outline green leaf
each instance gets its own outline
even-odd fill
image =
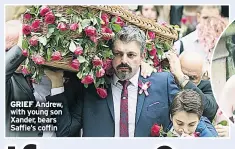
[[[36,11],[35,7],[31,7],[30,9],[30,13],[33,14],[37,13],[36,12]]]
[[[78,33],[80,34],[81,33],[83,28],[82,28],[80,24],[79,23]]]
[[[93,25],[96,25],[98,23],[96,18],[94,18],[92,19]]]
[[[87,61],[83,56],[80,56],[77,58],[80,63],[83,63]]]
[[[63,17],[61,17],[59,21],[60,22],[70,23],[69,22],[69,21]]]
[[[47,43],[47,38],[42,36],[40,37],[39,38],[39,42],[43,44],[44,47]]]
[[[47,48],[47,61],[50,61],[52,53],[52,50],[49,48]]]
[[[48,29],[47,38],[49,38],[51,36],[55,29],[56,28],[50,28]]]
[[[217,124],[220,124],[224,126],[227,126],[228,124],[229,123],[225,120],[224,120],[219,123]]]
[[[101,45],[104,47],[109,48],[109,46],[105,45]]]
[[[73,18],[72,19],[74,23],[78,23],[79,21],[79,17],[77,15],[73,15]]]
[[[90,25],[91,24],[91,20],[89,19],[84,19],[83,21],[82,19],[81,26],[82,24],[82,29],[83,29]]]
[[[84,84],[84,87],[87,88],[88,88],[88,84]]]
[[[23,38],[22,45],[23,50],[24,49],[28,49],[28,45],[29,47],[27,40],[24,40]]]
[[[73,10],[70,8],[66,10],[66,13],[69,15],[73,14]]]
[[[80,79],[82,79],[83,73],[82,75],[82,71],[80,71],[77,73],[77,77]]]
[[[163,46],[164,46],[164,51],[167,50],[167,51],[170,50],[171,47],[166,41]]]
[[[73,52],[76,50],[76,46],[73,40],[71,40],[69,48],[70,51]]]
[[[121,30],[121,26],[117,24],[112,24],[112,28],[115,32],[119,32]]]
[[[58,13],[56,13],[55,16],[58,17],[62,17],[62,14]]]

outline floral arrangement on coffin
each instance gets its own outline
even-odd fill
[[[165,132],[163,129],[163,127],[158,125],[159,124],[155,124],[151,127],[151,131],[150,135],[153,137],[179,137],[178,133],[177,135],[177,133],[173,131],[169,130],[171,131]],[[192,136],[190,136],[186,134],[182,134],[180,137],[198,137],[200,136],[200,133],[198,132],[194,132]]]
[[[23,44],[22,42],[23,53],[27,58],[22,72],[32,74],[32,78],[38,82],[43,74],[43,65],[50,66],[76,72],[78,77],[86,88],[89,84],[94,84],[100,97],[105,98],[107,95],[105,77],[110,74],[112,66],[111,64],[113,56],[110,46],[110,42],[113,36],[124,26],[128,24],[119,16],[111,14],[101,10],[94,10],[79,6],[82,10],[75,9],[76,6],[70,6],[66,7],[60,6],[63,10],[55,9],[59,6],[32,6],[23,14]],[[164,49],[166,52],[171,47],[169,43],[160,41],[157,37],[156,33],[148,30],[146,32],[147,37],[146,54],[146,61],[159,71],[168,70],[162,65],[161,61],[163,58]]]

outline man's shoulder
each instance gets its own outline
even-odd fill
[[[169,79],[167,78],[173,75],[169,72],[153,72],[149,78],[151,80],[162,80],[162,81],[166,79]]]

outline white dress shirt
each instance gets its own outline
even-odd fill
[[[138,81],[140,69],[138,71],[129,81],[131,82],[127,89],[128,89],[128,117],[129,123],[128,121],[129,127],[128,125],[129,131],[129,137],[134,137],[135,127],[135,119],[136,111],[137,99],[138,85]],[[123,86],[118,82],[119,80],[118,78],[114,73],[113,78],[112,84],[111,86],[112,90],[114,107],[115,125],[115,137],[119,137],[120,135],[120,113],[121,95]]]
[[[129,80],[131,83],[128,87],[128,109],[129,131],[129,137],[134,137],[135,127],[135,119],[136,111],[138,86],[138,81],[140,70],[140,68],[137,73]],[[118,77],[114,74],[111,86],[112,90],[114,107],[115,125],[115,137],[119,137],[120,129],[120,111],[121,95],[123,86],[117,81],[119,81]],[[59,87],[61,88],[55,88],[51,89],[51,96],[64,92],[64,87]]]

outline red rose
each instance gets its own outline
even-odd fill
[[[98,95],[102,98],[106,98],[107,97],[107,93],[106,89],[102,88],[97,88],[96,90]]]
[[[79,46],[75,49],[74,54],[77,55],[81,55],[83,52],[83,48],[80,46]]]
[[[74,69],[78,70],[80,66],[80,62],[76,59],[75,59],[73,60],[72,60],[71,64],[70,64],[73,69],[74,67]]]
[[[38,37],[36,36],[32,36],[34,37],[31,37],[29,41],[30,45],[35,46],[39,45],[38,44]]]
[[[160,65],[157,70],[157,72],[163,72],[163,70],[161,66],[162,65]]]
[[[85,34],[90,37],[95,36],[97,35],[96,28],[92,26],[89,26],[85,28]]]
[[[47,6],[42,6],[40,9],[40,14],[41,16],[45,16],[47,12],[51,11],[49,10],[51,9]]]
[[[150,39],[154,40],[156,38],[155,33],[155,32],[148,31],[148,35]]]
[[[77,30],[79,26],[78,25],[77,23],[72,23],[74,24],[70,24],[70,30],[75,31]]]
[[[186,24],[187,20],[186,16],[185,18],[184,16],[181,20],[182,25],[183,24]]]
[[[111,29],[107,27],[103,27],[102,29],[102,33],[107,33],[112,34],[113,33]],[[110,37],[103,37],[104,40],[110,40],[112,38]]]
[[[28,51],[27,50],[23,50],[22,53],[23,56],[27,57],[28,55]]]
[[[98,40],[96,36],[90,36],[90,40],[94,42],[95,43],[97,43]]]
[[[161,127],[157,124],[154,124],[151,128],[151,136],[154,137],[159,137],[160,135],[160,131]]]
[[[93,66],[102,66],[103,65],[102,60],[98,57],[96,56],[92,61]]]
[[[105,72],[106,71],[102,68],[96,72],[96,77],[99,78],[104,76]]]
[[[41,56],[38,54],[33,56],[32,55],[32,60],[33,60],[35,64],[39,64],[40,65],[45,63],[45,59]]]
[[[108,14],[104,13],[102,13],[101,18],[104,23],[104,24],[101,25],[106,26],[107,26],[109,22],[109,18]]]
[[[106,70],[113,68],[112,67],[112,60],[111,59],[107,59],[103,61],[103,69]]]
[[[27,13],[25,14],[24,15],[24,19],[26,20],[30,20],[32,18],[31,14]]]
[[[94,82],[94,80],[92,76],[90,75],[85,76],[82,80],[81,83],[86,84],[90,84]]]
[[[159,63],[159,59],[155,56],[153,60],[153,64],[154,62],[153,66],[156,67],[158,66],[160,62]]]
[[[195,137],[200,137],[200,132],[194,132],[193,135]]]
[[[21,71],[24,75],[30,74],[29,73],[29,71],[24,65]]]
[[[115,21],[115,24],[117,24],[121,26],[122,27],[126,24],[124,22],[121,18],[121,17],[118,16]]]
[[[151,56],[155,56],[157,53],[157,49],[153,46],[152,45],[152,49],[153,50],[149,51],[149,53]]]
[[[38,19],[37,19],[33,21],[31,26],[35,32],[36,31],[40,28],[40,22],[42,22]]]
[[[24,24],[22,30],[23,34],[27,35],[31,34],[31,30],[32,30],[30,25]]]
[[[54,24],[55,20],[55,17],[53,13],[52,12],[48,12],[47,14],[46,12],[45,18],[45,22],[48,24]]]
[[[56,51],[52,53],[51,58],[53,61],[61,60],[62,58],[61,53],[58,51]]]
[[[66,31],[67,29],[67,25],[65,23],[61,22],[60,22],[57,27],[60,31]]]

